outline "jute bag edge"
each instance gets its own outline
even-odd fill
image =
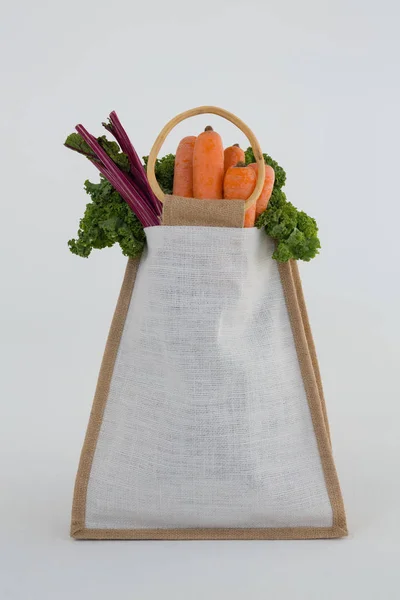
[[[278,263],[279,271],[293,334],[303,381],[309,406],[328,493],[332,507],[333,519],[333,527],[338,529],[343,537],[348,534],[345,511],[339,482],[333,458],[329,432],[326,408],[319,368],[304,298],[298,267],[295,261],[290,261],[286,263]]]
[[[296,291],[297,298],[297,302],[299,306],[306,337],[308,348],[311,358],[322,407],[325,422],[326,432],[331,443],[329,424],[322,382],[316,350],[311,328],[306,307],[304,295],[297,261],[290,261],[291,269]]]
[[[174,540],[179,541],[188,540],[296,540],[319,539],[335,539],[347,536],[347,530],[337,526],[330,527],[255,528],[230,528],[166,529],[90,529],[84,528],[76,530],[72,537],[77,540]]]
[[[94,455],[106,405],[113,371],[128,310],[140,260],[140,258],[128,259],[126,267],[124,277],[119,296],[111,324],[104,352],[99,374],[88,426],[81,453],[75,484],[73,502],[71,528],[71,536],[75,536],[80,531],[85,528],[85,520],[87,488]]]

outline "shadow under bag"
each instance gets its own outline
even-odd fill
[[[347,534],[345,514],[339,484],[333,460],[323,390],[296,261],[278,264],[272,257],[274,242],[258,228],[243,228],[244,202],[228,200],[207,201],[167,196],[164,203],[163,226],[146,228],[147,246],[140,260],[130,258],[109,334],[75,486],[71,535],[83,539],[297,539],[342,537]]]

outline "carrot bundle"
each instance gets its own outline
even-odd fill
[[[188,136],[182,139],[178,146],[175,160],[173,190],[174,195],[204,199],[238,199],[247,200],[251,195],[256,185],[258,173],[258,163],[245,164],[245,152],[237,143],[224,149],[220,135],[208,125],[198,137]],[[266,208],[274,187],[275,173],[271,166],[266,165],[266,175],[263,188],[256,202],[245,212],[244,227],[253,227],[256,219]]]

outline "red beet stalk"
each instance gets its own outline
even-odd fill
[[[160,225],[160,216],[161,212],[160,208],[155,206],[153,192],[145,194],[143,189],[141,189],[143,185],[142,174],[136,176],[137,164],[135,164],[135,172],[130,176],[119,168],[102,148],[95,137],[90,134],[82,125],[77,125],[76,130],[89,146],[96,156],[99,161],[92,160],[93,163],[99,170],[110,182],[133,211],[141,222],[144,227],[155,226]],[[142,166],[144,176],[146,176],[144,170]]]
[[[135,150],[115,111],[112,111],[109,116],[110,124],[103,123],[103,125],[107,130],[111,132],[120,146],[122,151],[127,155],[130,163],[132,175],[143,191],[154,207],[156,214],[161,215],[162,209],[162,204],[155,195],[149,184],[145,170]]]

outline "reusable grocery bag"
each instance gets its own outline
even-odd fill
[[[75,486],[71,536],[82,539],[297,539],[341,537],[347,535],[345,512],[332,454],[326,410],[319,369],[296,262],[280,263],[272,259],[275,244],[261,229],[243,227],[245,202],[233,200],[201,200],[168,196],[164,198],[163,226],[146,228],[147,245],[140,259],[129,259],[106,346]],[[150,155],[154,158],[163,140],[161,133]],[[149,181],[156,190],[150,166]]]

